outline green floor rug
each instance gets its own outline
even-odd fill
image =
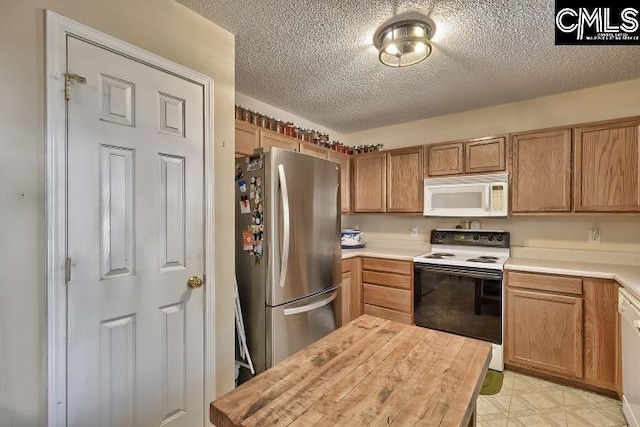
[[[503,372],[496,371],[492,370],[488,370],[488,371],[483,383],[479,395],[494,395],[500,392],[503,384],[504,374]]]

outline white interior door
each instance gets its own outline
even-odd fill
[[[84,85],[74,84],[68,107],[68,252],[72,265],[72,275],[68,287],[68,421],[70,426],[202,426],[204,422],[204,342],[203,289],[189,289],[186,282],[190,276],[204,277],[203,173],[203,89],[200,85],[79,39],[69,37],[67,47],[68,72],[84,76],[88,82]]]

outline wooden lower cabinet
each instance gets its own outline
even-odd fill
[[[344,271],[344,268],[342,274],[341,287],[337,299],[338,299],[337,320],[338,326],[343,326],[351,321],[351,309],[350,305],[353,271]]]
[[[584,382],[597,387],[615,391],[620,395],[622,391],[620,353],[620,317],[617,310],[618,302],[618,291],[619,285],[615,282],[607,280],[591,279],[584,279],[584,307],[585,311],[584,334]]]
[[[346,259],[342,261],[342,284],[339,297],[339,321],[341,326],[347,323],[363,314],[361,271],[361,259],[358,257]]]
[[[402,261],[374,258],[362,258],[362,285],[363,291],[364,313],[408,324],[413,324],[413,263],[409,261]]]
[[[535,368],[551,373],[556,373],[571,378],[582,378],[583,359],[582,328],[583,316],[582,297],[576,296],[558,295],[544,292],[513,289],[507,289],[507,362]]]
[[[369,304],[364,304],[364,314],[372,315],[378,317],[406,324],[413,324],[413,315],[389,309]]]
[[[620,327],[617,306],[618,285],[615,281],[575,277],[509,271],[507,277],[505,327],[506,364],[551,376],[567,379],[590,386],[615,392],[621,396]]]

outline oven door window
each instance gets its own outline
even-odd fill
[[[502,279],[483,279],[429,271],[427,267],[415,268],[414,309],[415,321],[416,325],[500,344],[502,343]]]

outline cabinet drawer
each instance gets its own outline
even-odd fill
[[[544,291],[556,292],[569,294],[582,295],[582,278],[545,275],[537,274],[514,272],[509,272],[507,278],[507,285],[512,288],[520,288]]]
[[[413,263],[409,261],[401,261],[384,259],[376,258],[363,258],[363,270],[368,270],[381,271],[385,272],[402,274],[407,275],[411,275],[413,268]]]
[[[402,289],[411,290],[411,277],[409,276],[395,274],[382,272],[371,271],[365,270],[363,273],[363,282],[373,284]]]
[[[406,290],[396,289],[366,283],[363,285],[364,295],[364,303],[400,311],[411,314],[412,310],[412,306],[413,300],[411,292]]]
[[[392,310],[368,304],[364,304],[364,314],[376,316],[381,318],[398,322],[406,324],[413,324],[413,319],[411,315],[405,313]]]

